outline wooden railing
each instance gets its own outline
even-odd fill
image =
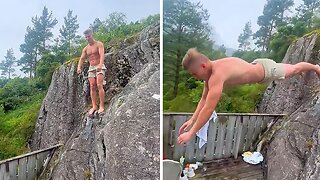
[[[55,151],[58,147],[62,146],[62,144],[59,144],[48,148],[36,151],[26,154],[22,155],[12,158],[6,160],[0,161],[0,180],[34,180],[38,178],[40,174],[44,171],[52,156]]]
[[[207,143],[200,149],[198,144],[199,142],[199,138],[195,136],[192,140],[183,145],[177,144],[177,138],[179,135],[179,129],[183,123],[189,119],[192,115],[191,113],[164,113],[163,118],[163,152],[165,157],[170,159],[177,160],[182,156],[185,156],[187,162],[208,161],[216,159],[232,157],[237,158],[239,153],[241,153],[253,148],[252,146],[257,139],[262,135],[267,128],[268,124],[272,124],[280,118],[287,116],[284,114],[261,114],[239,113],[218,113],[218,117],[215,123],[211,120],[209,125]]]

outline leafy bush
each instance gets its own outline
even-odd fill
[[[121,42],[125,39],[127,38],[129,43],[136,38],[137,33],[141,32],[143,29],[153,24],[161,22],[160,21],[160,14],[155,14],[157,15],[153,15],[149,16],[145,19],[127,24],[122,25],[110,31],[109,31],[105,28],[101,28],[96,32],[94,34],[95,39],[104,43],[106,49],[115,47]],[[81,49],[85,47],[87,43],[86,41],[82,40],[81,43],[80,49],[81,47]]]
[[[4,79],[0,78],[0,88],[4,87],[5,85],[9,80],[10,79]]]
[[[259,58],[264,57],[268,57],[268,55],[266,54],[261,53],[263,52],[253,50],[247,51],[237,50],[239,51],[235,51],[232,56],[241,58],[242,59],[248,61],[246,62],[251,62],[256,59]]]
[[[266,88],[266,85],[258,84],[254,84],[250,85],[245,85],[233,87],[228,87],[224,89],[224,91],[216,108],[216,112],[255,112],[257,103],[259,103]],[[191,89],[187,88],[191,86],[187,83],[186,84],[182,83],[179,84],[179,93],[177,97],[172,100],[168,100],[164,99],[163,103],[164,103],[163,107],[165,112],[194,112],[197,105],[201,98],[203,90],[203,83],[199,81],[195,81],[196,87]],[[164,92],[164,94],[169,93],[171,92]]]
[[[197,104],[193,102],[192,101],[188,95],[182,95],[178,96],[174,99],[170,101],[167,101],[163,104],[167,104],[168,109],[165,109],[166,112],[194,112],[195,109]]]
[[[54,72],[57,68],[61,66],[62,62],[64,62],[66,58],[66,57],[60,54],[61,55],[46,54],[40,60],[36,69],[37,78],[36,82],[37,81],[35,85],[40,89],[42,90],[46,90],[49,86],[51,82],[52,76]]]
[[[229,87],[225,89],[220,101],[216,109],[219,112],[233,112],[237,113],[241,112],[245,112],[247,113],[256,111],[256,105],[260,102],[266,87],[266,85],[258,84],[253,84],[251,85],[245,85],[234,87]]]
[[[27,151],[27,143],[33,132],[38,113],[42,100],[44,96],[44,92],[31,97],[29,98],[33,100],[19,105],[19,109],[14,110],[7,113],[0,109],[1,120],[0,123],[0,150],[1,148],[0,155],[0,160],[8,158],[19,155]]]

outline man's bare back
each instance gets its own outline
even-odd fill
[[[215,76],[219,76],[221,81],[223,81],[225,86],[226,85],[233,85],[248,84],[257,83],[262,81],[264,77],[264,70],[261,64],[252,64],[245,61],[239,58],[231,57],[227,58],[225,58],[214,61],[211,61],[212,65],[212,72],[210,78]]]

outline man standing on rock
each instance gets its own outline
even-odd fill
[[[92,103],[92,107],[89,111],[89,115],[92,116],[97,110],[97,104],[96,91],[98,88],[100,102],[99,107],[98,113],[100,114],[104,112],[104,106],[105,92],[103,88],[103,84],[105,73],[106,68],[104,64],[104,47],[103,43],[95,40],[93,36],[93,33],[91,29],[86,29],[88,30],[84,31],[84,36],[88,43],[88,45],[83,49],[78,65],[77,72],[79,75],[82,71],[82,67],[83,63],[86,58],[89,58],[89,64],[90,64],[88,72],[88,77],[90,85],[90,94]]]
[[[224,86],[259,83],[266,83],[280,79],[286,79],[298,75],[305,75],[309,72],[315,72],[320,79],[320,66],[311,64],[306,62],[301,62],[293,65],[291,64],[277,63],[270,59],[256,59],[251,64],[239,58],[229,57],[212,61],[204,55],[198,52],[195,48],[190,48],[181,62],[186,70],[196,78],[204,81],[204,87],[202,96],[192,117],[180,127],[179,131],[180,135],[177,140],[179,144],[187,142],[204,126],[215,109],[221,96]],[[185,131],[190,127],[191,127],[189,131]]]

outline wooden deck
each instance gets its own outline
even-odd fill
[[[252,165],[247,163],[242,160],[242,157],[240,157],[236,159],[232,158],[215,160],[209,162],[205,162],[203,167],[198,168],[195,172],[195,176],[191,178],[188,179],[190,180],[244,180],[262,180],[267,178],[264,175],[264,171],[265,169],[261,163],[257,165]]]

